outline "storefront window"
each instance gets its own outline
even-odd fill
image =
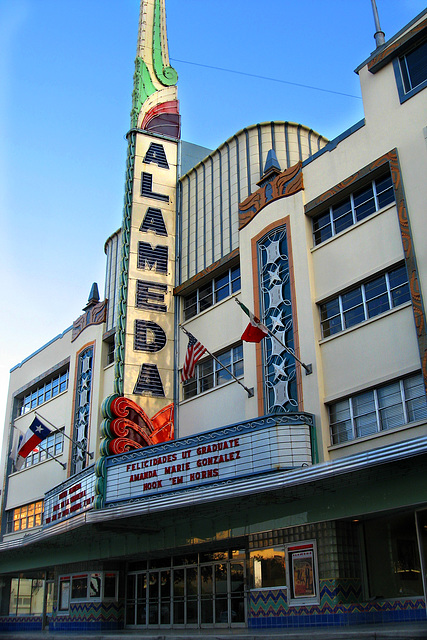
[[[11,583],[11,588],[9,606],[9,615],[41,615],[43,608],[44,580],[35,578],[12,578]]]
[[[286,586],[286,574],[285,551],[283,547],[274,547],[250,551],[250,561],[251,583],[252,587],[256,589],[261,588],[277,588]]]
[[[391,598],[419,597],[423,595],[423,589],[420,560],[417,539],[415,517],[413,513],[409,513],[372,520],[364,523],[364,531],[369,598]]]
[[[70,601],[84,601],[93,600],[97,601],[106,600],[115,600],[117,596],[118,573],[114,572],[107,573],[101,572],[88,573],[64,576],[60,577],[59,588],[59,610],[63,612],[68,610],[70,605]]]

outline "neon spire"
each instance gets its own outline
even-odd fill
[[[177,138],[179,137],[179,114],[176,85],[178,78],[176,70],[170,66],[166,26],[165,0],[141,0],[136,61],[135,62],[134,87],[132,99],[131,127],[143,129]]]

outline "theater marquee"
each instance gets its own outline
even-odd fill
[[[137,499],[205,484],[240,478],[275,471],[296,468],[312,464],[310,428],[311,416],[304,414],[295,414],[291,416],[272,416],[213,431],[107,458],[105,505],[109,506],[124,501]]]

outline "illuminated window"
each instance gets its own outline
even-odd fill
[[[42,525],[43,507],[43,501],[40,501],[28,504],[14,509],[7,512],[7,533],[10,533],[37,527]]]

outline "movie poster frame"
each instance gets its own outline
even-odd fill
[[[320,600],[319,578],[317,548],[316,540],[308,540],[292,543],[285,544],[286,562],[288,604],[291,606],[301,606],[319,604]],[[301,576],[303,568],[306,578],[304,585],[302,580],[298,580],[298,575]]]

